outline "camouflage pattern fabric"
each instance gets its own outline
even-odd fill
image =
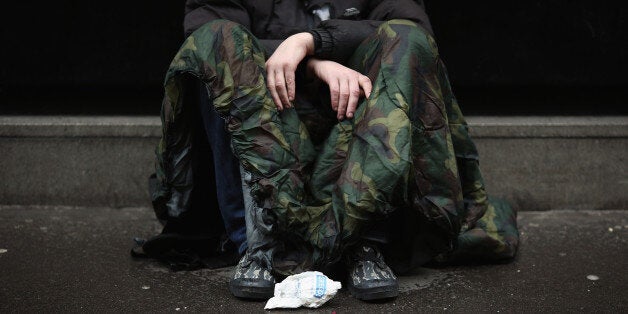
[[[506,201],[498,199],[491,199],[487,210],[482,218],[477,222],[475,227],[463,233],[458,237],[456,250],[438,257],[437,261],[443,261],[449,263],[464,263],[469,261],[473,261],[477,262],[507,260],[515,256],[519,243],[519,235],[516,220],[516,212]]]
[[[165,79],[165,95],[162,107],[163,136],[157,148],[157,175],[161,186],[152,196],[158,213],[175,217],[190,208],[190,194],[194,184],[191,163],[193,158],[192,131],[186,119],[195,114],[195,105],[187,103],[186,90],[190,79],[200,80],[206,85],[215,110],[225,119],[232,136],[232,148],[246,172],[252,176],[250,183],[251,195],[261,210],[256,216],[256,228],[278,240],[266,256],[257,258],[277,273],[290,274],[322,266],[338,260],[344,249],[358,241],[362,233],[375,223],[397,215],[402,223],[395,230],[397,241],[390,251],[393,270],[400,272],[427,261],[438,254],[450,252],[461,242],[458,237],[475,228],[490,207],[479,168],[477,151],[468,134],[468,128],[453,94],[434,39],[418,25],[404,20],[393,20],[383,24],[357,48],[348,65],[369,77],[374,84],[370,99],[362,99],[353,119],[335,123],[322,143],[314,144],[309,134],[317,123],[310,123],[295,110],[277,111],[265,85],[264,51],[254,36],[242,26],[228,21],[216,21],[206,24],[189,36],[171,63]]]

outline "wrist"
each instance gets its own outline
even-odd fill
[[[298,39],[302,44],[305,49],[306,53],[306,55],[314,55],[315,49],[314,39],[313,35],[307,32],[302,32],[304,33],[299,33],[292,36],[294,36],[298,38]]]
[[[317,75],[317,68],[323,60],[318,59],[314,57],[310,57],[307,61],[306,66],[306,75],[309,77],[316,77]]]

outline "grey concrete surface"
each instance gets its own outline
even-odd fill
[[[575,209],[628,209],[628,138],[480,138],[476,142],[480,156],[480,163],[489,195],[499,196],[507,199],[522,210]]]
[[[160,122],[158,117],[20,117],[0,117],[0,204],[94,206],[124,207],[129,206],[148,206],[147,177],[153,172],[154,150],[160,135]],[[481,164],[489,193],[495,196],[504,197],[523,210],[572,209],[628,209],[628,117],[469,117],[470,130],[481,154]]]
[[[57,116],[17,117],[0,117],[0,149],[3,153],[0,160],[0,204],[39,204],[48,205],[107,206],[118,207],[150,204],[147,186],[148,177],[154,170],[154,151],[161,133],[159,117],[71,117]]]
[[[510,138],[533,137],[573,137],[577,138],[588,137],[597,137],[606,138],[611,137],[624,138],[628,136],[628,117],[622,116],[585,116],[581,117],[569,116],[533,116],[519,117],[487,116],[471,116],[466,118],[472,129],[473,136],[477,138],[506,137]],[[0,116],[0,136],[5,137],[82,137],[99,136],[106,137],[119,136],[142,137],[161,137],[161,122],[159,118],[151,116],[136,117],[126,116],[104,116],[100,117],[78,116]]]
[[[3,154],[0,158],[0,204],[38,204],[95,206],[104,205],[118,207],[138,204],[149,205],[148,177],[153,171],[155,139],[151,138],[121,137],[46,137],[12,138],[0,138],[0,150]]]
[[[471,133],[474,138],[570,138],[624,138],[628,136],[628,117],[620,116],[599,117],[591,116],[531,116],[521,117],[489,116],[472,116],[467,118],[467,122],[471,127]]]
[[[231,269],[171,272],[156,262],[134,260],[128,255],[132,236],[151,236],[160,229],[148,208],[126,208],[122,209],[20,206],[0,206],[0,313],[23,312],[262,312],[264,303],[237,300],[230,295],[226,285]],[[353,298],[344,290],[322,308],[303,312],[371,313],[400,312],[581,312],[624,313],[628,310],[626,261],[628,257],[628,211],[563,210],[519,213],[522,242],[518,257],[508,264],[455,266],[418,269],[412,276],[402,277],[402,292],[396,300],[383,303],[364,303]],[[587,279],[589,275],[597,276],[597,280]]]
[[[157,117],[148,116],[140,117],[118,116],[88,117],[76,116],[0,116],[0,137],[16,137],[20,138],[41,137],[47,138],[54,137],[62,137],[66,138],[81,137],[120,137],[143,138],[159,138],[161,135],[161,120]]]

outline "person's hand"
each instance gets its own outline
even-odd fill
[[[309,33],[299,33],[289,37],[281,43],[272,55],[266,62],[267,82],[267,86],[275,103],[279,110],[292,107],[291,102],[295,97],[295,72],[300,62],[308,55],[314,54],[314,41],[313,36]]]
[[[314,75],[323,81],[329,86],[331,98],[331,105],[333,110],[337,112],[337,118],[342,121],[345,117],[352,118],[356,109],[359,99],[362,94],[369,98],[372,88],[372,84],[369,78],[354,70],[332,61],[312,58],[308,62],[307,67],[310,74]]]

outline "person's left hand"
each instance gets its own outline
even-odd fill
[[[299,64],[306,56],[314,54],[314,41],[313,36],[309,33],[299,33],[289,37],[283,41],[271,56],[266,62],[267,82],[267,86],[278,109],[291,108],[291,103],[295,97],[295,72]]]
[[[310,75],[314,75],[329,85],[332,109],[337,112],[337,119],[342,121],[345,117],[351,119],[354,114],[358,104],[359,98],[363,95],[367,98],[369,98],[372,88],[371,80],[366,76],[354,70],[336,62],[312,58],[308,60],[307,68]]]

